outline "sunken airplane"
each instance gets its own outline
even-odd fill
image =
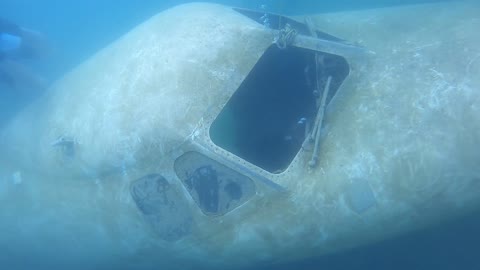
[[[46,259],[60,249],[63,255],[54,262],[64,265],[94,262],[96,266],[143,269],[232,269],[267,263],[279,263],[317,256],[367,244],[461,216],[480,208],[480,75],[480,7],[472,2],[454,2],[316,15],[305,18],[291,18],[212,4],[200,3],[181,5],[161,12],[96,54],[54,84],[46,95],[17,116],[1,133],[0,247],[8,247],[12,259],[31,253]],[[267,17],[270,28],[261,23]]]

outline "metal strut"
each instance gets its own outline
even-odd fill
[[[318,109],[313,128],[310,134],[308,139],[314,143],[314,145],[312,157],[308,164],[311,167],[315,167],[318,161],[319,144],[321,133],[322,124],[326,106],[326,102],[330,89],[331,81],[333,76],[328,76],[327,81],[321,96],[320,105],[317,100]],[[314,94],[319,95],[320,87],[321,82],[319,77],[320,69],[320,64],[323,64],[323,56],[317,52],[315,53],[316,83],[316,89],[314,90]],[[308,28],[310,33],[314,38],[318,38],[317,32],[316,32],[312,21],[310,17],[305,17],[305,23]]]
[[[321,102],[315,120],[314,127],[311,134],[311,138],[310,139],[315,141],[312,157],[310,161],[309,162],[309,166],[312,167],[316,166],[318,159],[319,143],[320,137],[320,133],[322,125],[325,110],[326,106],[326,101],[330,88],[331,81],[333,76],[329,76],[326,83],[322,96]]]

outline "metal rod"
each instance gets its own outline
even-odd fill
[[[320,139],[320,133],[322,125],[325,110],[326,106],[326,101],[330,88],[331,81],[333,76],[329,76],[323,92],[322,98],[315,123],[314,131],[315,133],[315,143],[311,160],[309,161],[309,165],[310,167],[314,167],[317,163],[318,159],[319,143]]]

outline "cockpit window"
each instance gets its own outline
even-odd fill
[[[190,234],[193,221],[190,210],[184,196],[180,193],[160,174],[149,174],[132,182],[130,189],[131,195],[137,206],[148,222],[152,225],[155,232],[163,239],[171,242],[179,240]]]
[[[343,57],[296,47],[289,47],[285,49],[280,49],[274,44],[266,51],[211,125],[210,130],[210,138],[218,146],[271,173],[280,173],[288,167],[301,148],[309,129],[314,124],[319,106],[319,101],[329,77],[331,77],[326,104],[330,101],[349,72],[349,67],[347,62]]]
[[[223,215],[243,204],[255,194],[255,185],[251,179],[197,152],[188,152],[176,159],[174,166],[176,174],[181,180],[195,202],[206,215]]]

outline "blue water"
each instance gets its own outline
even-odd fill
[[[392,270],[454,270],[458,269],[467,270],[480,270],[480,213],[475,213],[469,216],[455,221],[402,236],[379,243],[331,255],[293,263],[266,268],[260,268],[256,270],[276,270],[299,269],[314,270],[318,269],[337,270],[369,270],[385,269]]]
[[[46,34],[55,48],[47,60],[30,63],[34,70],[40,73],[49,80],[53,81],[72,69],[95,52],[111,42],[133,27],[156,13],[176,4],[190,2],[177,0],[145,0],[141,1],[111,0],[98,1],[92,0],[75,1],[45,0],[0,0],[0,15],[25,27],[39,30]],[[339,269],[343,270],[362,269],[396,269],[400,270],[425,269],[445,270],[450,269],[480,269],[480,214],[474,214],[468,217],[436,227],[413,233],[366,247],[362,247],[341,253],[262,269],[324,269],[328,270]],[[407,0],[372,0],[364,1],[354,0],[316,1],[232,0],[230,1],[215,1],[237,6],[257,8],[264,3],[270,11],[288,14],[295,14],[359,9],[433,1]],[[3,90],[0,94],[0,127],[19,110],[42,93],[17,93]],[[0,269],[10,269],[6,267],[0,266]]]

